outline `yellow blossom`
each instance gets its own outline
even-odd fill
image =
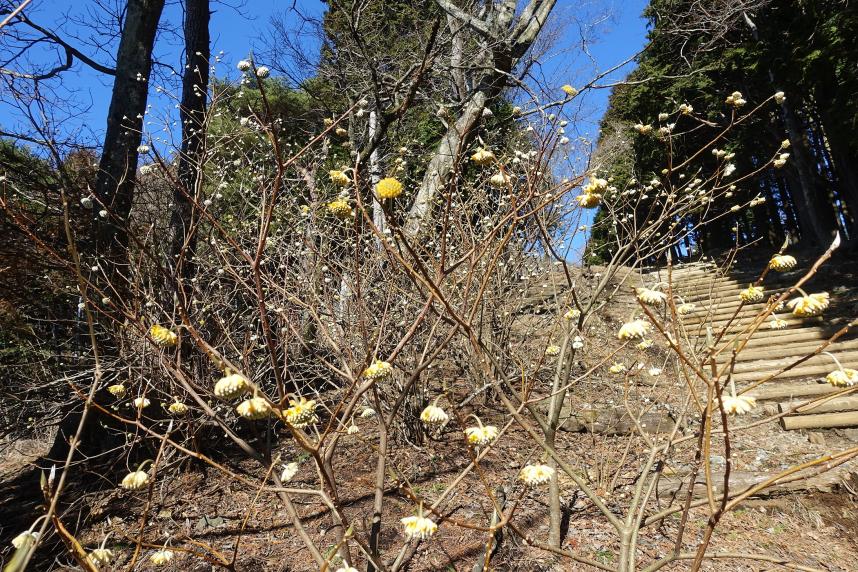
[[[120,487],[127,490],[138,490],[147,486],[150,481],[150,477],[147,471],[138,470],[129,473],[123,478],[120,484]]]
[[[684,303],[677,307],[677,313],[680,315],[686,315],[692,312],[696,309],[696,304],[692,303]]]
[[[843,368],[834,371],[826,375],[826,381],[831,385],[837,387],[843,387],[855,385],[858,381],[858,370],[847,368]]]
[[[148,332],[156,344],[166,347],[171,347],[176,345],[177,341],[177,334],[164,327],[157,324],[153,324]]]
[[[333,184],[340,187],[344,187],[350,184],[351,180],[346,173],[342,170],[329,170],[329,178]]]
[[[773,270],[783,272],[791,269],[795,267],[797,263],[796,259],[790,255],[775,254],[771,259],[769,263],[769,268]]]
[[[566,95],[570,97],[573,97],[578,94],[578,90],[572,86],[568,84],[566,84],[561,87],[561,89]]]
[[[107,566],[114,557],[114,553],[112,550],[104,548],[98,548],[93,550],[88,554],[87,559],[92,564],[97,567],[100,566]]]
[[[301,396],[298,400],[290,400],[290,407],[286,409],[284,413],[285,421],[291,425],[300,428],[317,421],[315,413],[317,405],[315,400],[308,400]]]
[[[155,552],[151,555],[149,559],[152,564],[156,566],[162,566],[167,564],[173,559],[174,555],[173,551],[166,549],[162,549]]]
[[[635,288],[636,296],[638,300],[647,305],[652,305],[663,304],[667,299],[667,294],[659,291],[647,288]]]
[[[615,362],[610,366],[609,371],[612,373],[617,374],[625,372],[627,368],[624,364],[619,362]]]
[[[144,397],[137,397],[132,401],[133,406],[138,409],[142,409],[148,407],[151,403],[149,399]]]
[[[423,423],[427,425],[440,425],[448,421],[449,417],[444,410],[436,405],[428,405],[421,413],[420,418]]]
[[[39,538],[39,533],[27,530],[21,533],[14,537],[11,542],[13,547],[16,549],[21,549],[23,545],[28,547],[35,543]]]
[[[547,465],[538,464],[540,465],[527,465],[520,470],[519,479],[520,480],[529,486],[535,486],[549,482],[555,473],[555,469]]]
[[[559,355],[561,351],[560,347],[556,345],[549,345],[545,350],[545,355],[550,357],[554,357]]]
[[[284,467],[281,473],[280,478],[281,482],[286,483],[292,480],[297,473],[300,465],[296,462],[291,462],[283,466]]]
[[[562,316],[566,320],[575,320],[579,318],[581,314],[580,310],[576,309],[578,308],[574,308],[569,310]]]
[[[342,199],[336,199],[327,204],[327,208],[330,213],[338,218],[345,219],[352,216],[352,210],[348,202]]]
[[[742,301],[748,303],[754,303],[762,301],[764,297],[764,291],[762,287],[754,286],[750,284],[748,288],[741,291],[739,296]]]
[[[183,402],[176,400],[167,407],[170,414],[177,415],[185,415],[188,411],[188,407]]]
[[[497,427],[490,425],[485,426],[479,425],[480,426],[469,427],[464,430],[468,441],[473,445],[482,446],[486,446],[496,439],[498,435],[498,431]]]
[[[649,323],[641,319],[637,319],[622,325],[617,335],[618,339],[622,340],[643,339],[649,331]]]
[[[423,540],[433,535],[437,530],[438,526],[432,520],[419,515],[401,518],[401,524],[403,525],[404,533],[409,539],[418,539]]]
[[[584,192],[586,193],[576,196],[576,200],[581,208],[595,208],[600,204],[602,196],[597,193]]]
[[[637,349],[641,350],[645,350],[649,348],[653,345],[653,341],[650,339],[644,339],[636,345]]]
[[[364,377],[373,380],[380,380],[389,377],[392,373],[392,366],[388,362],[376,359],[364,370]]]
[[[480,166],[484,166],[492,164],[495,160],[495,156],[492,151],[481,147],[471,156],[471,161]]]
[[[254,420],[262,419],[266,417],[270,414],[271,409],[267,401],[260,397],[254,397],[243,401],[236,407],[237,414],[247,419]]]
[[[829,295],[826,291],[803,296],[790,300],[787,304],[792,310],[793,314],[800,317],[808,317],[820,315],[829,307]]]
[[[379,198],[384,199],[393,199],[397,197],[402,193],[403,187],[401,183],[396,178],[388,177],[379,181],[376,186],[376,192]]]
[[[741,415],[749,412],[756,407],[756,399],[750,396],[742,395],[734,397],[729,395],[727,396],[722,396],[723,405],[726,413]]]
[[[769,324],[770,329],[776,330],[780,330],[788,328],[788,322],[785,320],[773,317]]]
[[[214,390],[214,394],[218,397],[225,400],[230,400],[239,397],[250,390],[250,385],[245,377],[238,373],[234,373],[225,376],[216,383]]]
[[[122,398],[126,393],[126,387],[122,384],[116,384],[108,387],[107,391],[117,398]]]
[[[510,182],[511,178],[505,173],[501,171],[495,174],[490,177],[489,182],[493,187],[499,188],[506,187]]]

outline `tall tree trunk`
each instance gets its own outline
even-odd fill
[[[196,234],[194,228],[198,217],[195,206],[199,201],[202,180],[205,149],[205,118],[207,106],[207,89],[209,81],[210,55],[209,23],[210,17],[209,0],[186,0],[184,29],[185,47],[185,63],[180,111],[182,130],[182,143],[178,170],[180,186],[174,190],[174,208],[171,218],[172,242],[170,252],[170,263],[175,266],[175,278],[180,285],[181,296],[187,297],[185,281],[191,279],[195,273]]]
[[[95,187],[96,195],[110,213],[108,217],[99,219],[96,238],[97,249],[111,262],[110,274],[115,277],[119,269],[115,266],[126,260],[128,241],[128,219],[132,204],[138,151],[142,138],[143,117],[146,106],[153,47],[157,28],[164,5],[164,0],[129,0],[117,55],[115,80],[107,120],[107,127]]]

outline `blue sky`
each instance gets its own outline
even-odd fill
[[[645,24],[640,15],[646,4],[646,0],[559,0],[555,12],[562,32],[546,56],[541,72],[548,82],[582,84],[597,72],[605,70],[628,58],[643,46],[646,32]],[[224,53],[216,73],[220,76],[236,74],[234,64],[252,51],[261,54],[262,41],[272,16],[285,13],[292,26],[299,26],[299,18],[287,9],[293,4],[291,0],[247,0],[214,4],[211,25],[213,54]],[[111,78],[78,63],[64,74],[57,98],[76,103],[74,113],[58,117],[61,132],[74,138],[97,142],[104,128],[110,97]],[[88,17],[95,7],[85,0],[74,4],[44,0],[35,0],[28,9],[28,15],[36,22],[48,28],[61,30],[64,37],[77,44],[75,38],[98,40],[97,33],[68,19]],[[174,2],[166,7],[162,21],[176,30],[160,34],[156,47],[156,57],[164,63],[161,77],[152,77],[151,86],[177,81],[179,76],[168,70],[180,70],[182,53],[180,32],[182,15],[180,2]],[[581,98],[581,111],[575,127],[579,133],[595,137],[596,126],[606,107],[609,89],[587,91]],[[175,101],[152,92],[150,98],[153,114],[163,117],[173,114]],[[316,0],[297,0],[296,5],[302,13],[316,18],[322,14],[325,4]],[[16,126],[16,113],[0,103],[0,126],[12,131]],[[112,51],[99,51],[83,45],[81,49],[101,63],[112,66]],[[45,61],[49,54],[36,52],[28,56],[35,62]],[[305,39],[307,53],[318,52],[317,42]],[[628,73],[630,66],[613,75],[615,80]],[[582,36],[593,37],[585,45],[581,42]],[[584,45],[589,55],[582,53]]]

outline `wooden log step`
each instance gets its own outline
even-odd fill
[[[854,395],[849,395],[841,397],[835,398],[813,404],[808,404],[797,408],[792,415],[818,414],[823,413],[850,411],[858,411],[858,396]],[[780,413],[791,411],[808,399],[795,400],[778,403],[778,408]]]
[[[788,416],[781,418],[781,426],[786,430],[826,428],[831,428],[854,427],[858,426],[858,411],[828,413]]]
[[[771,382],[750,391],[748,394],[753,397],[758,401],[774,401],[786,399],[807,398],[816,397],[836,392],[838,388],[834,387],[827,383],[812,382],[791,382],[783,383]]]
[[[792,354],[789,345],[782,348],[773,348],[771,358],[766,358],[737,363],[734,369],[735,375],[747,372],[774,371],[788,365],[805,356],[809,352]],[[824,366],[829,372],[838,368],[831,356],[819,354],[813,356],[796,367]],[[858,351],[852,349],[838,350],[835,344],[828,349],[845,367],[850,363],[858,363]]]
[[[808,366],[804,367],[800,366],[782,373],[770,381],[779,381],[799,379],[821,379],[837,367],[832,363],[830,364]],[[753,371],[738,373],[733,376],[736,383],[755,382],[767,377],[780,369],[776,369]],[[848,368],[848,363],[843,365]]]

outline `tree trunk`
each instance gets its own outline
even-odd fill
[[[207,87],[209,82],[210,54],[209,22],[210,18],[209,0],[186,0],[186,7],[184,27],[185,49],[185,64],[180,111],[182,130],[182,141],[178,172],[179,184],[174,193],[174,209],[171,216],[172,240],[169,263],[175,269],[174,279],[180,284],[181,296],[187,297],[184,282],[195,275],[195,259],[196,237],[194,228],[197,218],[195,206],[198,202],[202,179],[205,148],[205,118],[207,106]]]
[[[108,217],[99,219],[96,237],[97,250],[112,263],[120,264],[127,259],[128,233],[128,219],[132,205],[135,175],[148,92],[151,56],[157,28],[164,5],[164,0],[129,0],[117,55],[116,72],[108,115],[106,132],[96,182],[95,192],[109,213]],[[109,272],[114,276],[118,269],[112,266]]]

